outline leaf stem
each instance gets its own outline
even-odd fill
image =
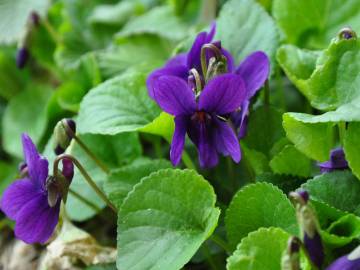
[[[217,270],[218,268],[216,264],[216,263],[212,257],[209,247],[208,247],[206,242],[204,242],[201,249],[202,249],[202,251],[209,265],[212,270]]]
[[[184,149],[182,156],[182,160],[185,165],[188,169],[191,169],[197,171],[196,166],[195,166],[187,152]]]
[[[81,201],[88,206],[94,210],[96,211],[94,212],[99,212],[101,209],[96,205],[90,201],[80,194],[75,191],[71,189],[69,189],[69,193],[71,194],[79,200]]]
[[[56,44],[60,44],[63,43],[62,39],[55,30],[49,22],[47,18],[45,17],[40,20],[42,24],[53,40]]]
[[[74,134],[73,133],[73,137],[75,140],[91,159],[97,164],[99,168],[105,172],[107,174],[111,173],[110,172],[109,168],[99,159],[96,156],[85,144],[79,137]]]
[[[53,173],[53,175],[56,179],[58,172],[58,166],[59,162],[63,159],[68,159],[72,161],[80,171],[84,178],[91,187],[104,202],[116,213],[117,213],[117,209],[116,208],[109,200],[96,184],[94,181],[86,171],[85,169],[78,160],[74,157],[68,154],[64,154],[57,156],[54,162]]]
[[[226,251],[227,253],[231,253],[231,249],[227,242],[225,242],[222,238],[215,234],[212,234],[209,239],[215,243],[220,247]]]
[[[264,104],[267,106],[271,105],[270,104],[270,93],[269,80],[267,80],[265,81],[264,90]]]

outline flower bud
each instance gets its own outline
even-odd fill
[[[324,260],[324,254],[323,247],[320,235],[318,221],[315,213],[311,206],[308,203],[309,199],[309,195],[307,191],[303,190],[298,190],[300,191],[290,193],[290,197],[294,203],[296,207],[296,213],[298,222],[302,235],[304,246],[307,251],[312,262],[320,269],[322,265]]]
[[[332,150],[331,151],[330,156],[330,160],[325,162],[319,163],[318,164],[322,173],[331,172],[337,170],[343,170],[348,169],[348,162],[346,161],[345,154],[342,148],[336,148]]]
[[[349,27],[344,27],[346,28],[341,29],[339,33],[338,32],[338,37],[341,39],[346,39],[346,40],[354,38],[357,38],[357,36],[356,32]]]
[[[48,192],[48,202],[50,207],[54,207],[57,203],[60,198],[62,198],[64,202],[66,202],[69,189],[74,173],[74,167],[72,161],[68,159],[62,159],[63,168],[61,172],[58,172],[57,176],[56,177],[52,176],[49,176],[46,182],[46,188]]]
[[[65,152],[66,148],[70,145],[72,139],[75,135],[76,131],[76,126],[75,122],[71,119],[63,119],[57,123],[54,129],[54,144],[55,142],[54,150],[56,155],[59,155]]]
[[[295,237],[294,237],[289,238],[289,239],[287,248],[283,254],[281,264],[282,270],[300,270],[300,249],[301,243],[299,238]]]
[[[27,48],[25,47],[20,47],[17,52],[16,60],[16,64],[19,69],[23,69],[28,61],[29,57],[29,52]]]
[[[40,17],[38,13],[34,11],[30,13],[29,21],[33,24],[31,25],[38,26],[40,22]]]

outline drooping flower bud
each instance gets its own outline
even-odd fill
[[[337,170],[345,170],[349,168],[348,163],[345,157],[345,154],[342,148],[336,148],[332,150],[331,151],[330,156],[330,160],[325,162],[319,163],[318,164],[322,173],[331,172]]]
[[[29,19],[32,24],[32,25],[37,26],[39,25],[40,21],[40,17],[38,13],[34,11],[33,10],[30,14],[30,15]]]
[[[300,270],[300,250],[301,242],[299,238],[297,237],[291,237],[290,239],[289,237],[287,248],[283,254],[281,264],[282,270]]]
[[[28,61],[29,57],[29,53],[28,49],[24,46],[25,47],[20,47],[17,52],[16,59],[16,64],[19,69],[23,69]]]
[[[54,141],[55,145],[54,146],[54,150],[56,155],[59,155],[65,152],[66,148],[70,145],[72,139],[73,139],[76,132],[76,126],[75,122],[71,119],[63,119],[57,123],[54,129]]]
[[[343,256],[339,258],[329,266],[326,270],[353,270],[360,269],[360,246],[357,247],[357,248],[353,250],[350,254]]]
[[[309,198],[308,192],[304,190],[301,190],[297,192],[291,192],[289,195],[296,207],[296,213],[299,226],[301,230],[304,246],[313,264],[320,268],[322,266],[324,259],[324,253],[322,241],[320,235],[318,221],[315,213],[311,206],[308,204]]]
[[[347,39],[357,38],[357,35],[355,31],[349,27],[346,27],[344,28],[339,31],[338,36],[340,39],[344,39],[349,40]]]
[[[62,159],[63,168],[61,172],[58,173],[56,177],[52,176],[49,176],[46,182],[46,187],[48,194],[48,202],[50,207],[54,207],[57,203],[59,199],[63,199],[64,203],[66,203],[69,187],[71,183],[74,173],[74,166],[71,160],[67,159]]]

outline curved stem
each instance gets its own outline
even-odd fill
[[[211,240],[226,251],[227,253],[231,253],[231,249],[227,243],[220,237],[215,234],[213,234],[210,236],[210,240]]]
[[[71,194],[79,200],[81,201],[88,206],[94,210],[96,211],[94,212],[99,212],[101,209],[96,205],[80,194],[75,191],[71,189],[69,189],[69,193]]]
[[[61,122],[65,130],[69,137],[74,139],[86,153],[98,166],[100,168],[107,174],[109,174],[110,171],[106,165],[100,160],[96,157],[96,156],[86,145],[73,131],[69,126],[66,121],[63,121]]]
[[[182,160],[185,165],[188,169],[191,169],[197,171],[196,166],[195,166],[187,152],[186,153],[185,149],[182,155]]]
[[[58,172],[58,166],[59,162],[63,159],[68,159],[72,161],[79,170],[87,182],[102,200],[116,213],[117,213],[117,209],[116,208],[109,200],[106,196],[99,188],[86,171],[85,169],[78,160],[74,157],[70,155],[66,154],[62,154],[62,155],[57,156],[54,162],[53,173],[53,175],[56,179]]]
[[[55,43],[60,44],[63,42],[62,39],[55,30],[49,22],[47,18],[45,17],[40,20],[40,21]]]

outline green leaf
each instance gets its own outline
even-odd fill
[[[358,64],[360,57],[360,42],[356,39],[343,40],[336,38],[331,43],[327,49],[323,51],[321,55],[317,52],[301,51],[291,46],[285,46],[279,49],[277,57],[280,64],[290,79],[309,100],[312,106],[320,110],[333,110],[343,105],[353,102],[360,97],[359,86],[360,82],[357,76],[360,70],[360,65]]]
[[[274,173],[305,177],[310,176],[312,167],[311,160],[304,155],[300,152],[292,145],[286,145],[281,151],[272,158],[269,164]]]
[[[305,182],[306,178],[295,177],[287,175],[282,175],[270,173],[264,173],[256,176],[256,182],[265,182],[270,183],[276,186],[281,189],[283,193],[287,194],[292,191],[296,190],[301,184]]]
[[[30,13],[36,11],[41,17],[44,16],[49,5],[50,4],[48,0],[35,0],[31,1],[23,0],[1,0],[0,5],[0,43],[13,43],[20,40],[22,38]]]
[[[316,116],[298,113],[285,113],[283,116],[283,126],[285,130],[287,138],[294,143],[295,147],[301,152],[313,159],[320,161],[324,161],[328,159],[330,151],[333,147],[333,140],[335,133],[334,124],[330,122],[320,123],[313,123],[308,121]]]
[[[109,136],[93,135],[87,134],[80,137],[83,142],[87,145],[100,161],[107,165],[111,170],[128,164],[141,155],[141,146],[137,134],[129,133],[125,133],[114,136]],[[70,153],[77,158],[100,188],[102,188],[104,183],[107,179],[107,176],[98,166],[81,148],[77,143],[73,143],[71,148]],[[96,214],[97,210],[89,206],[74,196],[70,192],[66,205],[67,213],[72,220],[77,221],[83,221],[90,218]],[[101,200],[95,192],[87,183],[83,177],[77,169],[75,169],[75,174],[70,188],[96,205],[101,210],[106,204]]]
[[[189,27],[181,18],[176,16],[170,6],[159,6],[161,7],[156,7],[151,10],[143,15],[135,18],[129,21],[116,36],[121,37],[125,37],[133,35],[145,34],[154,34],[167,39],[171,40],[178,41],[186,37],[189,33]]]
[[[273,5],[273,15],[284,34],[287,42],[301,45],[302,46],[323,48],[336,34],[339,30],[345,26],[349,25],[356,31],[360,31],[360,1],[358,0],[343,1],[339,0],[332,1],[324,0],[309,0],[305,1],[289,0],[274,0]]]
[[[35,144],[39,143],[46,129],[47,123],[47,104],[50,98],[51,94],[50,90],[47,86],[30,84],[26,90],[16,95],[8,104],[4,113],[3,119],[3,146],[6,151],[11,154],[18,157],[22,157],[23,154],[21,141],[21,134],[25,132],[31,137]]]
[[[123,132],[135,131],[145,126],[150,123],[159,115],[160,111],[156,103],[151,100],[146,89],[145,80],[146,76],[139,72],[129,72],[105,82],[92,89],[84,98],[80,106],[78,122],[78,129],[80,133],[107,134],[113,135]]]
[[[259,151],[268,156],[270,151],[274,144],[276,142],[285,135],[282,125],[282,113],[275,108],[263,105],[257,108],[252,112],[250,114],[248,128],[246,138],[245,136],[244,141],[248,147]],[[258,131],[261,130],[261,132]]]
[[[190,260],[201,245],[212,233],[216,226],[220,212],[215,206],[216,196],[210,184],[194,171],[186,170],[182,171],[178,170],[169,169],[156,172],[143,179],[126,198],[119,212],[118,229],[118,253],[117,266],[121,269],[158,269],[177,270]]]
[[[16,173],[17,169],[13,164],[6,163],[2,161],[0,161],[0,199],[2,196],[2,194],[4,190],[8,187],[10,183],[14,181],[16,177]]]
[[[267,53],[272,61],[273,65],[275,64],[275,53],[279,42],[278,37],[277,28],[271,16],[265,11],[263,7],[254,0],[230,0],[225,4],[220,12],[217,22],[217,36],[225,48],[229,50],[235,58],[235,64],[237,64],[253,51],[261,50]]]
[[[360,144],[359,136],[360,128],[360,123],[356,122],[352,122],[354,123],[349,123],[345,132],[345,134],[343,143],[346,159],[348,162],[349,166],[354,174],[356,175],[359,180],[360,178],[360,156],[359,158]]]
[[[119,209],[123,201],[127,195],[133,188],[142,178],[147,176],[156,171],[172,167],[170,162],[166,160],[140,159],[130,164],[115,170],[108,176],[108,179],[104,186],[105,191],[107,195],[114,205]]]
[[[149,67],[149,72],[163,64],[169,57],[172,47],[169,43],[158,37],[153,35],[140,35],[138,36],[134,36],[118,40],[116,46],[113,46],[104,50],[95,52],[96,57],[103,76],[107,78],[117,75],[127,70],[127,69],[145,65]]]
[[[142,128],[139,131],[150,134],[157,135],[161,136],[169,142],[170,142],[174,132],[175,126],[174,121],[174,117],[164,112],[161,112],[159,116],[153,120],[153,121]]]
[[[261,228],[258,230],[251,233],[241,241],[234,253],[227,259],[227,270],[241,270],[245,269],[254,270],[262,270],[266,269],[277,270],[281,270],[281,260],[282,254],[286,248],[288,239],[291,236],[286,232],[279,228]]]
[[[225,222],[227,231],[228,239],[234,248],[249,233],[263,227],[279,227],[292,234],[297,234],[297,224],[295,214],[295,210],[291,203],[286,196],[281,190],[269,183],[257,183],[246,186],[236,193],[230,204],[229,208],[226,212]]]
[[[340,210],[349,212],[360,216],[360,198],[358,195],[360,191],[360,183],[358,179],[352,175],[350,171],[336,171],[331,173],[327,173],[317,176],[303,185],[301,186],[311,194],[311,199],[317,201],[325,203]]]

